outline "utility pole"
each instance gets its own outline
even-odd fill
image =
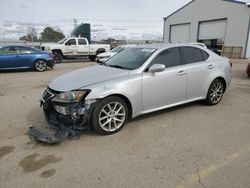
[[[73,19],[74,25],[74,26],[76,29],[77,19]]]

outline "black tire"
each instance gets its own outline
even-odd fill
[[[102,135],[106,135],[113,134],[121,130],[127,121],[128,119],[128,113],[129,113],[127,105],[125,101],[118,97],[114,96],[110,96],[110,97],[105,98],[98,102],[93,110],[92,116],[91,119],[91,123],[92,127],[96,130],[96,132]],[[110,108],[110,112],[109,114],[109,110]],[[104,117],[106,116],[107,118]]]
[[[47,62],[44,60],[36,60],[36,62],[34,64],[34,70],[40,72],[44,72],[47,68]]]
[[[58,52],[54,52],[54,59],[55,63],[62,63],[63,56],[59,53]]]
[[[96,57],[96,55],[89,55],[89,60],[91,61],[95,61]]]
[[[221,100],[223,96],[224,92],[224,86],[221,80],[217,79],[215,79],[211,84],[209,88],[207,93],[207,97],[205,101],[205,104],[210,105],[210,106],[218,104]]]

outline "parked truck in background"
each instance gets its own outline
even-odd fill
[[[110,45],[102,44],[90,44],[87,38],[71,37],[70,38],[66,38],[59,41],[58,43],[54,44],[49,44],[43,45],[42,44],[41,49],[45,51],[50,51],[54,54],[56,63],[60,63],[61,62],[63,58],[71,57],[75,57],[86,56],[92,61],[96,61],[95,60],[97,54],[110,51]]]

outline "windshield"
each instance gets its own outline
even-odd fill
[[[131,70],[139,68],[155,51],[155,49],[149,48],[127,48],[125,49],[108,60],[105,63],[106,66],[114,67],[118,68]]]
[[[123,47],[117,46],[119,47],[116,47],[110,51],[114,52],[118,52],[117,53],[122,51],[123,49],[124,51],[124,47]]]
[[[56,43],[58,44],[62,44],[68,39],[66,38],[62,39],[61,40]]]

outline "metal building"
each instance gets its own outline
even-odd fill
[[[165,43],[186,42],[201,42],[205,43],[208,47],[212,49],[214,48],[221,49],[221,48],[234,51],[240,53],[239,57],[243,57],[246,58],[250,57],[250,3],[248,3],[232,0],[193,0],[187,4],[170,15],[164,18],[164,26],[163,39]]]

